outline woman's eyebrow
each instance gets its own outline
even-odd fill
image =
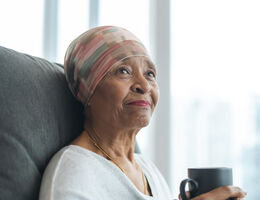
[[[143,62],[146,64],[148,68],[152,70],[156,73],[157,71],[156,67],[154,63],[150,61],[145,59]],[[117,66],[124,64],[126,65],[130,65],[134,64],[134,60],[133,62],[130,58],[127,58],[118,62]]]

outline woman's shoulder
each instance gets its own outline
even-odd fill
[[[104,167],[103,160],[99,158],[96,154],[86,149],[76,145],[70,145],[65,147],[60,150],[53,156],[44,172],[42,180],[41,188],[40,193],[40,199],[60,199],[67,195],[68,196],[72,195],[85,194],[91,195],[91,191],[95,191],[95,185],[92,181],[97,179],[97,173],[100,174],[100,168]]]
[[[91,153],[89,150],[81,148],[81,147],[74,145],[68,145],[59,150],[51,159],[49,163],[50,164],[54,164],[58,166],[63,162],[69,162],[71,163],[78,162],[78,160],[91,159]]]
[[[44,172],[43,176],[41,189],[44,193],[52,192],[52,188],[59,188],[60,182],[63,188],[75,188],[81,184],[87,184],[93,178],[97,164],[95,157],[94,153],[88,150],[78,146],[74,145],[71,145],[64,147],[60,150],[53,156]]]
[[[94,153],[88,150],[78,146],[74,145],[70,145],[64,147],[55,154],[51,159],[44,173],[44,177],[48,177],[54,180],[58,178],[61,174],[66,174],[68,177],[68,175],[73,174],[75,178],[77,174],[77,173],[81,173],[83,169],[87,170],[89,168],[93,168],[95,161]]]

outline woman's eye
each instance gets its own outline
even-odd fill
[[[120,68],[118,71],[122,74],[129,74],[128,70],[124,68]]]
[[[147,73],[149,77],[155,78],[155,73],[152,71],[150,71]]]

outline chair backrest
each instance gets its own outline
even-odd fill
[[[37,200],[38,196],[42,174],[51,156],[81,133],[83,121],[83,108],[79,102],[77,102],[69,90],[65,78],[62,67],[56,64],[43,59],[21,53],[0,46],[0,200]]]

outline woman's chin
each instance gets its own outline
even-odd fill
[[[127,124],[130,125],[131,127],[142,128],[143,128],[149,125],[150,121],[150,117],[146,116],[139,116],[137,117],[129,123]]]

